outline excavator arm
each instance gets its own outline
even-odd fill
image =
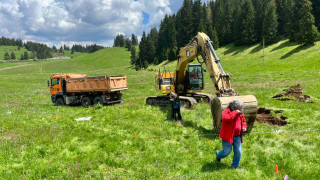
[[[185,69],[188,64],[195,59],[198,59],[199,63],[206,63],[205,64],[209,72],[211,78],[216,89],[216,95],[220,97],[221,96],[230,96],[235,95],[234,89],[231,86],[230,80],[231,78],[231,74],[226,74],[223,69],[220,63],[220,60],[217,55],[213,47],[209,37],[205,34],[200,32],[190,42],[187,46],[182,48],[179,53],[176,72],[176,88],[180,91],[182,90],[181,84],[183,84],[185,73]],[[201,62],[198,58],[199,54],[202,57],[203,61]]]

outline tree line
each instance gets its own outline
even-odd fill
[[[211,1],[207,4],[199,0],[184,0],[182,6],[175,15],[166,15],[162,20],[159,29],[153,27],[149,33],[143,32],[139,46],[139,52],[138,57],[131,59],[131,63],[138,68],[147,68],[149,64],[158,64],[165,60],[175,60],[180,48],[185,46],[198,32],[203,32],[207,34],[213,42],[213,45],[215,49],[233,42],[236,46],[249,45],[260,43],[264,40],[267,45],[285,39],[302,44],[312,44],[319,39],[320,21],[320,0],[220,0]],[[126,43],[124,36],[118,35],[115,40],[114,45],[124,47]]]
[[[105,48],[106,47],[101,46],[96,44],[83,46],[78,44],[74,44],[71,49],[71,54],[74,54],[74,52],[88,53],[92,53]],[[63,49],[68,50],[70,49],[67,47],[69,49],[66,49],[66,47]]]
[[[43,59],[52,58],[54,53],[64,54],[64,50],[69,50],[71,49],[67,46],[65,44],[58,49],[54,44],[52,48],[47,46],[46,44],[28,41],[24,43],[21,39],[14,39],[6,38],[2,36],[0,39],[0,45],[7,46],[18,46],[19,51],[21,47],[25,47],[27,51],[26,51],[22,54],[21,55],[20,60],[37,59]],[[71,50],[71,54],[74,54],[74,52],[91,53],[92,53],[99,50],[104,48],[105,47],[96,44],[83,46],[76,44],[72,46]],[[10,53],[6,51],[4,55],[4,60],[13,60],[18,59],[13,51],[9,54]],[[31,53],[26,52],[31,50]]]

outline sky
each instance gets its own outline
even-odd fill
[[[131,37],[132,32],[140,37],[143,31],[147,32],[153,27],[159,27],[161,20],[167,14],[171,14],[176,13],[182,4],[183,0],[0,0],[0,36],[11,38],[19,38],[25,41],[35,41],[45,43],[50,46],[54,45],[59,46],[65,44],[68,46],[75,44],[92,44],[94,43],[105,46],[112,46],[114,37],[118,34],[124,34],[129,37]]]

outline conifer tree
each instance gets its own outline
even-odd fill
[[[312,0],[313,12],[313,14],[315,18],[315,24],[320,32],[320,0]]]
[[[195,0],[193,4],[193,8],[192,6],[193,12],[192,10],[193,18],[193,33],[192,33],[194,36],[197,35],[198,32],[202,32],[206,29],[204,28],[203,15],[204,12],[203,11],[201,0]]]
[[[182,7],[180,9],[177,14],[176,20],[177,38],[177,44],[178,48],[183,47],[191,40],[194,35],[193,32],[192,13],[192,8],[193,4],[192,0],[184,0],[183,3]]]
[[[24,60],[24,56],[25,55],[21,54],[20,60]]]
[[[148,64],[147,62],[148,58],[147,47],[147,39],[145,31],[144,30],[139,46],[139,60],[138,62],[140,66],[143,66],[143,68],[147,68]]]
[[[24,54],[24,60],[28,60],[29,59],[29,55],[27,51],[25,51]]]
[[[14,60],[16,59],[16,57],[13,51],[11,53],[11,59]]]
[[[266,8],[266,11],[263,23],[262,35],[265,39],[266,44],[269,44],[277,41],[278,39],[277,28],[278,30],[278,25],[276,9],[276,5],[275,0],[270,0]]]
[[[131,50],[131,54],[130,58],[131,62],[132,65],[136,65],[137,61],[136,53],[136,49],[135,46],[132,46]]]
[[[10,56],[8,52],[6,51],[4,55],[4,60],[9,60],[10,58]]]
[[[132,34],[131,38],[132,44],[133,45],[138,45],[138,40],[136,35]]]
[[[238,25],[237,29],[238,31],[236,34],[236,38],[235,43],[238,45],[250,45],[256,42],[255,20],[255,12],[251,0],[244,0],[244,1],[241,7],[241,11],[240,16],[241,18],[238,19]]]
[[[308,0],[300,0],[303,2],[302,7],[298,13],[299,17],[300,17],[299,22],[299,26],[301,33],[301,38],[300,38],[297,40],[301,43],[308,44],[312,44],[316,41],[318,36],[319,36],[319,33],[314,23],[315,23],[314,17],[313,16],[311,12],[312,12],[312,3]]]
[[[292,21],[294,10],[294,1],[292,0],[276,0],[277,11],[278,19],[278,34],[280,37],[284,37],[288,38],[290,36],[291,30],[293,28],[291,28],[293,20]]]

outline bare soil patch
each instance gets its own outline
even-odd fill
[[[280,114],[284,111],[282,110],[272,110],[264,108],[259,108],[258,111],[257,115],[256,120],[258,123],[268,123],[270,125],[284,126],[290,123],[285,120],[288,119],[288,118],[282,115],[281,115],[278,117],[275,116],[278,114]]]
[[[283,92],[272,97],[273,98],[278,100],[285,101],[291,100],[300,102],[313,103],[310,96],[308,95],[303,94],[301,85],[299,84],[297,84],[297,85],[289,87],[288,88],[283,90]]]

